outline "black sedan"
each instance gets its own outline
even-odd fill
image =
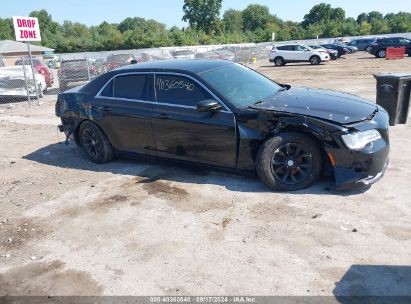
[[[254,71],[237,63],[221,60],[176,60],[143,63],[120,68],[100,76],[84,86],[59,94],[56,106],[56,115],[61,118],[60,130],[65,132],[67,137],[75,140],[93,162],[104,163],[116,156],[145,155],[230,169],[242,172],[255,172],[266,185],[275,190],[294,190],[308,187],[328,169],[333,175],[338,188],[370,184],[381,178],[388,163],[389,146],[388,129],[388,116],[385,110],[373,103],[352,95],[324,90],[294,87],[277,83]]]
[[[323,44],[321,46],[327,49],[331,49],[339,51],[338,52],[338,57],[341,57],[343,55],[348,54],[350,53],[349,49],[345,46],[338,44]]]
[[[405,54],[408,54],[408,56],[411,56],[411,40],[401,37],[389,37],[387,38],[379,39],[371,45],[369,52],[373,55],[378,58],[385,58],[386,54],[387,48],[397,48],[404,47],[405,51]]]

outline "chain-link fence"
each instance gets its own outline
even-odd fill
[[[14,56],[4,57],[4,56],[0,58],[0,104],[17,102],[22,101],[29,101],[29,103],[35,102],[38,103],[39,99],[43,97],[48,88],[53,84],[50,81],[51,72],[42,58],[33,58],[33,70],[29,58],[24,56]]]
[[[34,71],[32,71],[29,57],[18,56],[2,56],[0,66],[0,104],[17,102],[22,101],[37,102],[46,95],[56,95],[61,92],[76,86],[84,84],[98,76],[119,67],[135,63],[160,60],[201,59],[222,59],[246,63],[268,58],[269,51],[272,45],[268,43],[262,44],[225,45],[184,47],[174,47],[104,52],[94,52],[59,54],[51,58],[33,57],[33,63]],[[37,99],[36,86],[38,95]]]
[[[317,44],[332,43],[339,40],[335,38],[326,38],[322,39],[299,40],[283,42],[271,42],[256,44],[237,44],[202,46],[172,47],[104,52],[95,52],[60,54],[50,57],[33,57],[34,72],[31,68],[30,61],[27,57],[0,57],[0,104],[24,101],[38,102],[44,95],[56,95],[60,92],[85,83],[104,73],[119,67],[135,63],[160,60],[201,59],[221,59],[244,63],[253,63],[259,60],[267,60],[272,46],[281,43],[290,43]],[[411,37],[411,32],[401,34],[387,34],[387,36],[396,36]],[[357,37],[345,37],[353,39]],[[38,92],[38,99],[36,92],[36,87]]]

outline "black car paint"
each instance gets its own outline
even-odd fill
[[[333,172],[337,187],[342,188],[365,184],[364,179],[380,176],[385,169],[389,151],[388,128],[388,115],[383,109],[352,95],[321,90],[284,86],[287,90],[279,91],[275,96],[258,104],[245,108],[236,108],[199,76],[201,72],[227,64],[234,64],[226,61],[180,60],[141,64],[115,70],[101,76],[84,86],[60,93],[56,105],[56,115],[62,118],[64,132],[78,140],[78,129],[83,120],[92,120],[106,133],[114,148],[120,154],[136,153],[198,163],[243,171],[253,172],[255,157],[260,146],[267,138],[282,132],[298,132],[314,138],[322,149],[325,162]],[[142,72],[150,74],[169,72],[184,74],[200,82],[227,106],[226,110],[211,112],[199,112],[194,109],[181,109],[155,102],[154,86],[152,84],[146,101],[133,103],[114,101],[95,97],[105,83],[116,74]],[[383,138],[360,150],[355,151],[347,149],[341,140],[341,135],[371,128],[377,128]],[[344,115],[349,107],[357,107],[349,113],[348,119]]]
[[[395,48],[404,47],[405,49],[405,54],[407,54],[411,57],[411,42],[407,44],[403,43],[400,42],[400,39],[406,39],[408,38],[398,37],[389,37],[387,38],[379,39],[374,43],[371,45],[370,54],[377,56],[379,50],[385,50],[390,47],[391,48]]]
[[[315,117],[336,122],[340,124],[348,124],[365,120],[376,110],[375,102],[374,104],[366,100],[350,94],[333,91],[307,88],[296,88],[292,87],[291,89],[282,91],[254,107],[263,110],[271,110],[281,112],[286,112]]]
[[[337,44],[323,44],[322,47],[329,49],[337,50],[338,52],[338,57],[342,57],[340,56],[347,54],[349,52],[347,47]]]

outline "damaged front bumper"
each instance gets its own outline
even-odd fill
[[[341,190],[345,189],[360,188],[367,187],[381,179],[384,175],[389,163],[389,157],[390,147],[388,142],[384,139],[380,139],[363,149],[354,151],[347,149],[339,149],[331,148],[327,149],[327,153],[333,158],[333,164],[336,188]]]

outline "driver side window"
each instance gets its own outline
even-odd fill
[[[198,102],[209,99],[213,99],[211,95],[205,90],[196,82],[189,78],[181,76],[175,75],[164,75],[160,74],[156,75],[155,82],[155,88],[156,92],[157,102],[164,103],[168,103],[178,105],[189,106],[196,107]]]

